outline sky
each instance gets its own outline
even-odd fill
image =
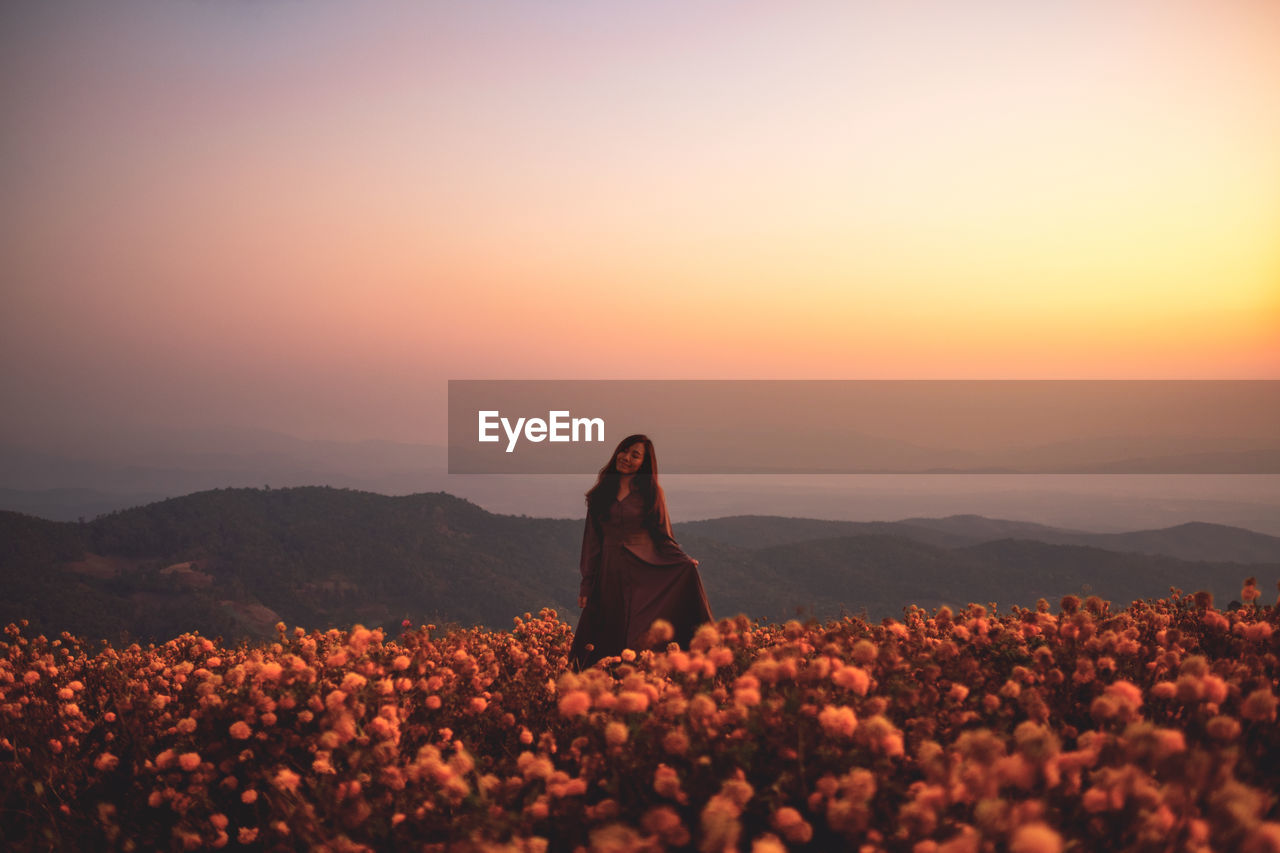
[[[466,3],[310,0],[9,0],[0,6],[0,258],[0,438],[20,444],[109,427],[233,425],[316,439],[444,442],[448,379],[1280,379],[1280,5],[1270,0],[817,0],[801,3],[575,0]]]

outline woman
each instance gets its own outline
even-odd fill
[[[699,624],[713,620],[697,569],[698,561],[687,555],[673,538],[652,442],[645,436],[636,434],[622,440],[586,496],[588,509],[580,562],[581,576],[579,606],[583,609],[569,655],[570,665],[577,670],[628,649],[662,646],[672,638],[686,648]],[[674,637],[647,636],[653,621],[663,618],[674,628]]]

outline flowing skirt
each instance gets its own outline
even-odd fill
[[[604,657],[618,655],[625,649],[664,648],[670,640],[686,649],[700,624],[713,620],[697,568],[691,561],[672,565],[656,565],[642,560],[621,544],[606,540],[594,586],[583,609],[569,656],[571,666],[578,669],[589,666]],[[645,644],[652,622],[659,619],[667,620],[675,631],[671,639]]]

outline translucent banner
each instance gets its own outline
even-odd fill
[[[1269,474],[1280,473],[1280,381],[1019,381],[967,380],[892,381],[692,380],[450,380],[449,385],[449,473],[454,474],[588,474],[607,464],[619,440],[640,432],[654,440],[660,473],[701,474],[927,473],[986,474]]]

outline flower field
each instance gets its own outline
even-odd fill
[[[1042,853],[1073,850],[1280,851],[1280,730],[1276,723],[1280,618],[1249,581],[1239,610],[1219,611],[1205,594],[1181,594],[1116,610],[1096,597],[999,613],[975,604],[959,612],[908,610],[901,621],[762,624],[740,617],[702,627],[689,648],[625,653],[581,674],[565,669],[572,629],[549,610],[516,619],[512,631],[411,629],[394,638],[378,630],[286,631],[270,645],[228,647],[189,633],[160,646],[90,649],[74,638],[29,637],[12,624],[0,645],[0,840],[10,849],[557,850],[856,850]],[[652,632],[659,646],[670,627],[657,622]]]

